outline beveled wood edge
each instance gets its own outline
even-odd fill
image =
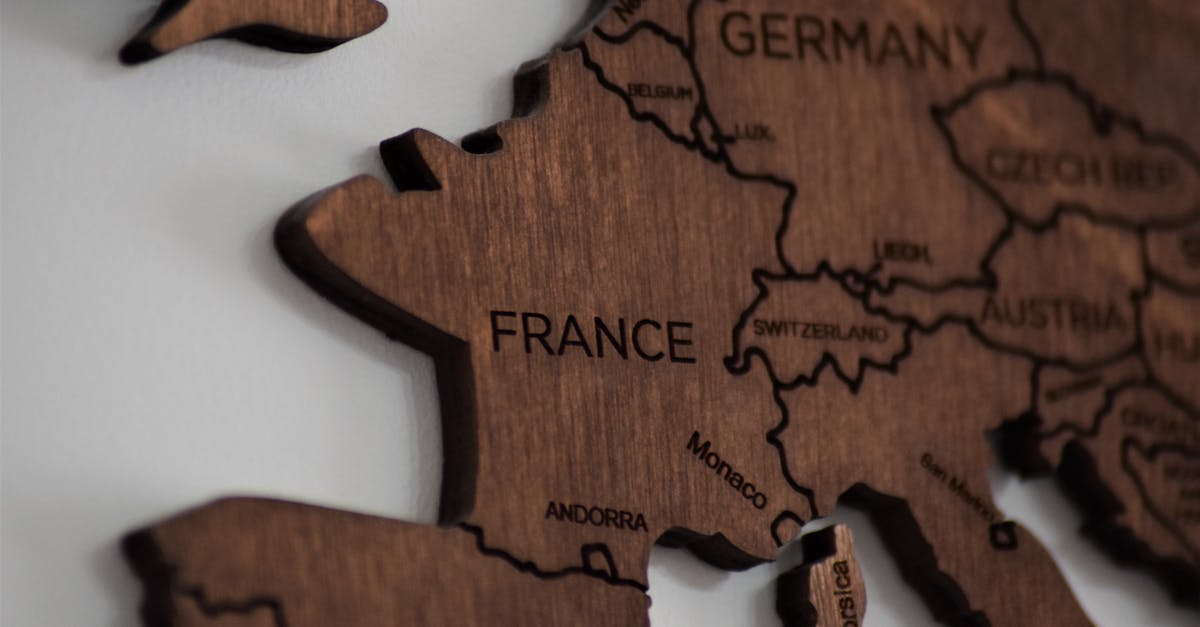
[[[347,38],[337,38],[323,37],[289,30],[278,25],[267,23],[249,24],[209,35],[206,39],[233,39],[251,45],[289,53],[308,54],[324,52],[375,30],[387,20],[387,7],[378,2],[374,2],[383,12],[383,19],[366,31]],[[136,65],[156,59],[173,51],[160,49],[152,43],[154,35],[176,14],[193,0],[164,0],[160,6],[145,25],[119,50],[118,57],[123,65]]]

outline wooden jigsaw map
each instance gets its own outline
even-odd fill
[[[1151,570],[1182,604],[1200,605],[1200,20],[1200,3],[1178,1],[840,0],[618,0],[574,40],[518,74],[514,118],[455,144],[417,129],[380,145],[390,182],[364,175],[315,193],[286,212],[276,228],[276,246],[290,268],[313,288],[388,336],[434,356],[443,423],[444,467],[438,528],[279,501],[245,498],[215,502],[129,536],[125,547],[146,588],[144,615],[148,625],[288,627],[463,624],[647,624],[647,562],[652,544],[685,547],[717,567],[740,570],[771,559],[804,525],[842,503],[868,512],[908,582],[947,626],[1091,625],[1046,549],[991,501],[986,473],[995,454],[1024,475],[1056,474],[1088,518],[1086,532],[1117,560]],[[246,10],[238,2],[170,1],[124,57],[139,62],[193,40],[228,34],[291,51],[323,49],[379,26],[384,14],[377,2],[274,0]],[[780,580],[779,612],[789,625],[858,625],[866,602],[846,532],[839,530],[807,542],[819,559]]]

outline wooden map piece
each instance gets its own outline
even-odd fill
[[[1104,388],[1100,384],[1125,365],[1110,369],[1074,374],[1063,388],[1072,396],[1061,400],[1045,392],[1039,393],[1041,405],[1050,409],[1057,422],[1043,419],[1032,413],[1008,424],[1004,434],[1013,464],[1036,476],[1056,470],[1069,496],[1081,507],[1088,519],[1084,531],[1121,563],[1147,565],[1165,584],[1178,602],[1200,606],[1200,537],[1197,533],[1194,481],[1200,470],[1200,431],[1193,416],[1152,381],[1144,370]],[[1095,400],[1068,405],[1073,399]],[[1066,405],[1063,412],[1055,411],[1057,405]],[[1049,380],[1051,375],[1042,375],[1038,380]]]
[[[569,625],[606,623],[645,626],[648,597],[635,587],[609,584],[583,573],[563,573],[549,578],[486,547],[486,539],[476,530],[427,526],[276,500],[235,498],[215,502],[128,536],[123,547],[148,591],[141,612],[146,625],[156,627],[376,627],[396,625]]]
[[[150,21],[119,51],[122,63],[135,64],[151,60],[179,48],[205,39],[225,37],[289,52],[309,53],[323,51],[370,32],[382,25],[388,16],[386,6],[374,0],[259,0],[252,2],[233,0],[165,0]]]
[[[806,450],[806,454],[788,455],[789,472],[817,495],[819,511],[831,511],[835,499],[849,488],[842,501],[868,512],[906,579],[921,595],[938,619],[950,625],[973,625],[986,618],[993,625],[1021,625],[1029,607],[1046,608],[1054,624],[1089,624],[1050,557],[1033,536],[1007,518],[991,499],[986,475],[991,464],[990,446],[984,435],[994,420],[1022,408],[1022,375],[1028,372],[1018,358],[992,354],[983,347],[976,347],[968,333],[949,327],[930,337],[909,337],[903,367],[923,375],[913,380],[867,367],[858,386],[849,385],[834,376],[780,390],[786,425],[779,435],[784,451]],[[962,364],[987,363],[989,378],[974,377]],[[1013,388],[989,385],[998,380],[1013,380]],[[805,449],[805,442],[823,442],[817,450]],[[893,416],[921,416],[919,420],[887,419]],[[1015,595],[1027,600],[1023,605],[1010,602]],[[771,355],[786,355],[790,350],[777,350]]]
[[[887,4],[855,0],[811,2],[801,10],[781,0],[694,1],[672,4],[621,2],[570,50],[518,77],[518,118],[464,139],[461,148],[417,130],[380,146],[395,188],[365,175],[314,194],[281,218],[275,240],[286,263],[317,290],[383,332],[435,357],[446,459],[440,518],[483,534],[492,553],[545,578],[580,576],[597,585],[643,592],[650,544],[685,546],[719,567],[742,568],[769,558],[809,520],[842,502],[868,511],[905,578],[948,625],[1090,625],[1047,551],[992,503],[986,478],[993,450],[985,435],[1002,428],[1009,459],[1027,470],[1059,469],[1091,515],[1095,537],[1115,554],[1155,567],[1182,601],[1195,601],[1200,491],[1195,375],[1200,359],[1200,319],[1194,262],[1200,179],[1191,100],[1155,99],[1152,128],[1137,118],[1145,93],[1119,111],[1096,94],[1129,94],[1109,84],[1090,86],[1050,60],[1062,42],[1113,41],[1120,25],[1088,19],[1065,28],[1026,17],[1025,2],[948,0]],[[1199,20],[1164,3],[1139,7],[1188,23],[1094,55],[1130,77],[1142,58],[1193,58],[1200,51]],[[475,557],[429,535],[425,559],[467,563]],[[232,574],[201,568],[197,586]],[[594,623],[645,620],[619,611]],[[189,571],[190,552],[174,563]]]
[[[762,494],[764,503],[808,493],[757,477],[782,479],[772,462],[769,434],[781,408],[792,413],[790,391],[741,386],[767,377],[731,377],[723,366],[705,371],[730,349],[728,331],[714,319],[739,320],[737,308],[719,309],[747,278],[737,267],[770,274],[771,258],[753,252],[774,239],[769,220],[758,222],[746,208],[779,208],[780,198],[773,186],[723,174],[713,164],[672,143],[651,125],[629,125],[620,99],[606,96],[587,74],[585,52],[555,58],[550,70],[522,78],[525,90],[548,81],[548,94],[538,99],[523,90],[517,102],[545,101],[536,115],[464,142],[495,150],[476,156],[419,131],[384,144],[385,161],[404,192],[397,196],[373,178],[358,178],[306,200],[281,221],[276,238],[285,261],[319,290],[392,336],[434,353],[445,400],[460,404],[469,389],[476,406],[477,475],[473,483],[464,472],[475,460],[448,461],[443,504],[462,504],[473,487],[475,506],[454,513],[485,529],[507,551],[549,569],[577,566],[580,545],[602,543],[612,556],[617,576],[643,581],[649,542],[661,534],[718,534],[734,544],[701,553],[725,567],[771,556],[780,521],[794,529],[795,511],[758,510],[754,494]],[[888,386],[854,406],[803,413],[815,423],[786,434],[825,443],[814,452],[785,438],[785,449],[806,451],[786,468],[795,485],[814,485],[819,511],[863,478],[886,491],[860,499],[890,533],[912,579],[947,622],[977,621],[985,614],[1000,624],[1016,624],[1025,613],[1008,602],[1014,593],[1046,607],[1056,624],[1087,624],[1053,564],[1033,538],[1002,518],[981,491],[988,461],[984,423],[944,423],[972,403],[1007,392],[963,385],[953,398]],[[913,368],[928,375],[916,381],[940,388],[960,380],[935,370],[973,342],[950,331],[929,344],[937,351]],[[943,492],[934,491],[921,462],[931,439],[942,444],[932,454],[958,460],[958,478],[943,471]],[[916,424],[871,420],[878,407],[893,407],[908,394],[921,403],[904,414],[928,416]],[[633,329],[653,329],[634,317],[689,331],[640,349]],[[854,299],[798,293],[791,310],[844,306],[861,307]],[[606,130],[607,141],[582,148],[570,138],[581,119]],[[593,181],[544,173],[585,169],[622,182],[619,195]],[[630,330],[628,358],[620,358],[608,336],[624,317]],[[615,524],[598,524],[575,512],[615,502]],[[701,196],[722,200],[685,207],[672,204],[705,183],[722,186]],[[656,527],[640,535],[620,527],[625,513]],[[454,405],[445,433],[466,432]],[[729,472],[753,484],[751,491],[732,489]],[[808,347],[795,341],[774,351],[780,357]],[[1003,588],[994,583],[1016,569],[1024,576]],[[855,450],[884,451],[869,466]],[[630,313],[604,311],[612,303],[631,303]],[[898,334],[897,353],[909,351],[907,332]],[[653,175],[636,156],[655,154]],[[754,299],[742,289],[743,301],[766,307],[767,296]],[[699,400],[725,409],[688,410]],[[953,547],[937,560],[928,545]],[[560,493],[589,495],[589,501],[549,496]],[[729,202],[742,188],[762,193]],[[715,260],[733,251],[744,255],[736,262]],[[851,394],[851,386],[837,384],[827,392]],[[593,446],[596,441],[623,442],[619,448]],[[688,340],[673,357],[673,337]],[[641,476],[660,477],[653,486],[638,483]],[[634,385],[625,369],[640,365]],[[913,499],[912,510],[889,493]],[[555,451],[555,455],[529,456],[528,450]],[[1021,405],[998,406],[999,417]],[[909,464],[920,472],[895,475]]]
[[[803,535],[801,539],[804,563],[781,575],[777,580],[777,611],[785,627],[857,627],[863,624],[866,608],[866,589],[853,549],[853,541],[850,529],[844,525],[836,525]]]
[[[1177,601],[1200,608],[1200,406],[1196,391],[1200,372],[1200,223],[1196,210],[1198,194],[1191,192],[1174,197],[1192,207],[1171,220],[1158,201],[1151,207],[1158,219],[1139,224],[1147,282],[1137,293],[1139,335],[1130,354],[1088,367],[1040,364],[1030,379],[1034,401],[1030,411],[1004,425],[1004,443],[1010,463],[1030,475],[1058,474],[1067,492],[1086,513],[1085,533],[1121,563],[1146,566],[1162,580]],[[1200,168],[1200,125],[1195,124],[1195,104],[1200,97],[1200,4],[1185,2],[1142,2],[1119,0],[1098,3],[1082,13],[1065,2],[1020,1],[1020,13],[1038,45],[1039,65],[1047,72],[1084,89],[1100,128],[1112,128],[1115,134],[1135,135],[1151,149],[1172,151],[1190,167],[1179,168],[1184,177]],[[1123,43],[1105,54],[1079,55],[1076,40],[1052,35],[1066,19],[1075,20],[1074,30],[1089,38],[1120,31]]]
[[[441,520],[465,520],[484,529],[497,545],[548,570],[579,566],[580,546],[603,544],[611,554],[617,577],[643,583],[650,548],[662,534],[691,545],[707,559],[725,567],[745,567],[770,558],[811,514],[809,499],[786,483],[775,451],[764,436],[776,420],[775,400],[767,377],[731,377],[722,362],[732,348],[729,323],[755,295],[748,269],[775,265],[771,242],[785,196],[771,185],[727,176],[719,165],[696,157],[651,128],[630,124],[625,104],[604,90],[574,51],[521,77],[516,101],[541,103],[537,113],[463,142],[474,150],[486,147],[495,151],[476,155],[420,130],[383,143],[384,161],[404,192],[398,195],[383,182],[363,176],[306,199],[279,222],[276,241],[286,263],[321,292],[391,336],[432,353],[437,364],[446,441]],[[579,121],[604,130],[606,142],[578,142]],[[651,173],[638,155],[653,155],[659,166]],[[720,202],[694,204],[696,192]]]
[[[1162,450],[1163,436],[1191,432],[1200,419],[1194,398],[1200,346],[1194,277],[1200,265],[1195,226],[1200,205],[1200,160],[1196,159],[1194,109],[1200,77],[1200,23],[1194,3],[1107,3],[1065,32],[1078,5],[1066,2],[904,3],[809,3],[801,10],[781,1],[688,2],[684,29],[657,7],[644,21],[610,13],[586,45],[613,88],[630,99],[633,113],[727,162],[738,172],[772,177],[798,194],[778,238],[786,275],[757,274],[761,297],[741,321],[741,364],[767,363],[787,408],[778,436],[795,483],[813,488],[819,511],[828,511],[844,486],[856,479],[901,499],[909,526],[880,518],[893,550],[905,549],[902,568],[944,621],[975,606],[996,625],[1022,620],[1014,604],[992,583],[1019,563],[1054,571],[1039,549],[1029,558],[1020,528],[1007,525],[984,491],[988,448],[975,434],[996,429],[1007,415],[1035,415],[1038,373],[1060,369],[1075,375],[1068,387],[1099,388],[1101,399],[1140,381],[1173,399],[1171,413],[1134,441],[1148,467],[1139,476],[1160,488],[1139,491],[1120,454],[1101,455],[1113,481],[1126,481],[1131,524],[1108,547],[1126,555],[1146,539],[1172,537],[1162,572],[1180,599],[1193,602],[1200,589],[1188,537],[1196,531],[1196,448],[1184,443]],[[660,70],[642,67],[636,83],[615,78],[664,42],[678,49],[677,59]],[[1079,58],[1079,40],[1099,41],[1133,27],[1128,43]],[[887,512],[892,501],[873,491],[853,490],[850,500]],[[993,532],[1012,539],[1011,554],[985,558]],[[689,127],[661,112],[665,103],[696,112]],[[864,450],[893,456],[874,473],[859,460]],[[1146,88],[1142,68],[1152,66],[1167,92]],[[948,488],[940,498],[916,468]],[[1064,69],[1082,63],[1091,85]],[[922,416],[918,421],[880,420],[887,415]],[[690,67],[691,80],[677,80],[679,64]],[[1078,421],[1088,426],[1103,404]],[[1112,500],[1094,506],[1112,516]],[[940,462],[933,448],[953,447]],[[1133,116],[1145,109],[1153,126]],[[1116,105],[1095,94],[1114,94]]]

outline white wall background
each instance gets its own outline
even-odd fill
[[[325,302],[283,268],[270,243],[271,226],[286,207],[319,188],[363,171],[382,174],[376,143],[417,125],[454,138],[506,117],[511,74],[521,61],[541,55],[583,14],[587,0],[526,0],[502,3],[461,0],[392,0],[390,22],[364,39],[319,56],[286,55],[229,42],[203,43],[133,70],[116,64],[116,50],[155,8],[152,0],[3,0],[0,10],[0,199],[2,403],[0,418],[0,623],[5,627],[135,627],[140,593],[118,554],[116,540],[126,531],[212,497],[232,493],[280,496],[423,521],[433,520],[441,456],[430,360],[383,337]],[[1169,608],[1166,597],[1147,577],[1117,570],[1075,533],[1079,519],[1047,483],[1023,485],[994,472],[993,486],[1004,509],[1033,529],[1059,558],[1092,615],[1103,626],[1197,624],[1198,615]],[[781,563],[738,574],[718,572],[681,553],[659,549],[650,569],[653,625],[774,625],[772,578],[799,557],[789,549]],[[903,585],[863,517],[841,513],[858,535],[871,600],[866,625],[926,625],[930,617]]]

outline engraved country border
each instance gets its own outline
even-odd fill
[[[1047,72],[1041,44],[1021,14],[1018,1],[1010,0],[1009,5],[1012,17],[1034,53],[1036,67],[1032,70],[1011,68],[1007,76],[982,80],[945,106],[932,105],[930,114],[946,139],[957,167],[991,196],[1006,217],[1006,224],[980,261],[981,277],[950,280],[934,287],[897,275],[886,288],[868,282],[859,298],[867,308],[871,290],[890,291],[900,284],[908,284],[932,292],[946,291],[963,286],[994,288],[997,282],[989,263],[1012,235],[1018,222],[1038,232],[1053,227],[1064,213],[1078,213],[1093,223],[1112,223],[1136,231],[1142,244],[1143,267],[1149,280],[1142,293],[1130,295],[1139,301],[1157,281],[1174,289],[1179,287],[1156,272],[1146,260],[1145,236],[1153,221],[1135,225],[1119,220],[1098,216],[1087,206],[1059,203],[1042,223],[1025,220],[989,185],[963,163],[954,140],[942,120],[983,91],[1026,81],[1057,84],[1064,87],[1085,106],[1095,130],[1104,135],[1112,125],[1124,126],[1145,143],[1168,147],[1196,167],[1200,160],[1176,135],[1149,132],[1138,119],[1103,105],[1065,72]],[[705,84],[696,69],[694,59],[694,10],[700,0],[693,0],[688,9],[689,40],[685,42],[654,23],[646,20],[636,23],[619,36],[608,35],[598,27],[592,31],[611,44],[626,41],[641,29],[652,30],[680,49],[691,68],[700,97],[692,127],[697,139],[690,141],[675,136],[657,115],[637,111],[630,97],[618,87],[604,79],[603,69],[591,62],[590,66],[605,86],[623,98],[634,120],[652,122],[684,147],[724,163],[731,174],[740,178],[752,177],[737,170],[724,147],[724,135],[707,104]],[[821,372],[831,361],[826,353],[809,377],[802,376],[791,382],[780,382],[766,353],[756,348],[741,356],[745,366],[755,354],[761,358],[776,385],[776,398],[782,413],[781,423],[768,434],[768,440],[778,449],[788,483],[811,496],[811,490],[804,489],[790,475],[786,461],[786,452],[776,436],[787,427],[789,413],[779,397],[779,384],[814,385]],[[898,319],[910,325],[905,331],[906,353],[911,347],[910,334],[915,327],[924,334],[934,333],[946,322],[966,322],[971,334],[990,348],[1016,354],[1032,361],[1033,385],[1036,392],[1037,374],[1041,368],[1055,363],[1035,355],[1000,347],[982,337],[971,322],[944,317],[927,327],[919,328],[913,320]],[[874,269],[863,273],[851,267],[836,273],[824,260],[810,276],[796,273],[781,254],[781,237],[776,238],[776,252],[787,274],[769,278],[807,280],[824,272],[840,281],[850,296],[857,294],[845,280],[849,277],[858,282],[875,273]],[[761,279],[768,274],[761,269],[754,269],[752,277],[761,290],[759,297],[745,311],[734,329],[735,350],[739,345],[738,338],[750,314],[770,292]],[[698,120],[705,115],[714,130],[717,151],[710,154],[699,140]],[[783,185],[790,191],[779,234],[787,228],[797,187],[784,178],[767,174],[766,179]],[[1124,359],[1135,352],[1144,362],[1143,337],[1139,331],[1132,348],[1109,361]],[[849,380],[834,363],[834,373],[856,392],[867,368],[863,368],[857,381]],[[901,353],[889,364],[866,364],[895,371],[903,357]],[[1079,371],[1096,367],[1062,364],[1067,368]],[[1135,314],[1140,318],[1140,303],[1135,303]],[[880,315],[897,320],[886,312],[878,311]],[[1197,291],[1180,289],[1189,295]],[[1181,400],[1164,390],[1176,402]],[[1181,220],[1162,225],[1170,227]],[[741,374],[733,366],[731,372]]]

